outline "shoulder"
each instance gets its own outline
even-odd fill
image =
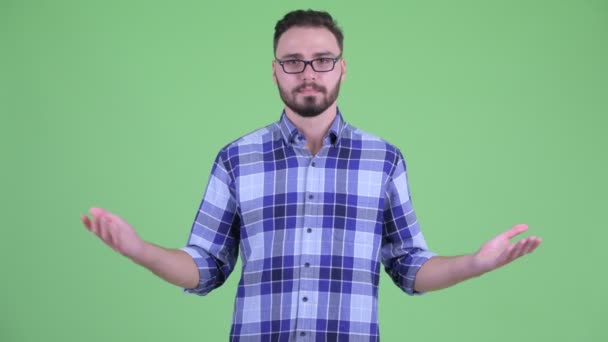
[[[240,151],[244,149],[252,149],[261,148],[265,144],[281,138],[281,133],[276,122],[254,130],[226,144],[220,151],[232,152],[232,153]]]
[[[281,139],[281,132],[276,122],[270,124],[252,131],[224,145],[220,150],[217,158],[225,163],[228,162],[232,164],[237,161],[242,157],[254,153],[262,153],[269,144],[272,145],[274,141]]]
[[[350,145],[353,147],[360,147],[362,150],[373,151],[384,154],[387,161],[396,162],[403,158],[402,154],[398,147],[384,139],[378,136],[361,129],[350,124],[345,124],[342,134],[343,143]]]

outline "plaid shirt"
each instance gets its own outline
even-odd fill
[[[204,295],[225,282],[235,265],[239,249],[242,262],[242,272],[236,296],[230,339],[236,341],[375,341],[380,339],[377,314],[380,261],[397,286],[409,294],[419,294],[413,288],[415,276],[421,265],[435,254],[428,251],[412,206],[403,156],[397,148],[344,122],[339,110],[319,152],[313,156],[305,147],[305,139],[283,112],[279,121],[249,134],[229,144],[220,151],[214,163],[206,190],[194,222],[185,252],[192,256],[200,271],[200,283],[196,289],[183,289],[188,293]]]

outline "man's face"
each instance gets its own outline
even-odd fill
[[[336,102],[339,92],[340,84],[344,78],[346,69],[344,60],[340,59],[335,65],[334,70],[327,72],[317,72],[312,69],[311,65],[307,65],[303,73],[291,74],[285,73],[278,61],[273,61],[273,78],[278,87],[281,98],[287,107],[299,115],[305,117],[313,117],[319,115]],[[275,54],[277,59],[282,61],[296,59],[309,61],[318,58],[334,58],[340,56],[341,52],[335,36],[328,30],[324,28],[308,27],[292,27],[282,34],[278,42]]]

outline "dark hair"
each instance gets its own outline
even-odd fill
[[[308,10],[297,10],[289,12],[280,20],[275,24],[274,43],[274,50],[276,53],[277,44],[282,34],[292,27],[323,27],[329,30],[335,37],[338,43],[341,52],[343,49],[343,35],[342,31],[330,14],[324,11],[317,11],[310,9]]]

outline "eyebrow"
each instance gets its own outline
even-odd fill
[[[329,56],[333,57],[335,54],[329,51],[321,51],[323,52],[318,52],[313,54],[313,58],[325,57]],[[303,59],[304,57],[302,54],[298,53],[293,53],[285,55],[279,59],[293,59],[291,58],[299,59]]]

